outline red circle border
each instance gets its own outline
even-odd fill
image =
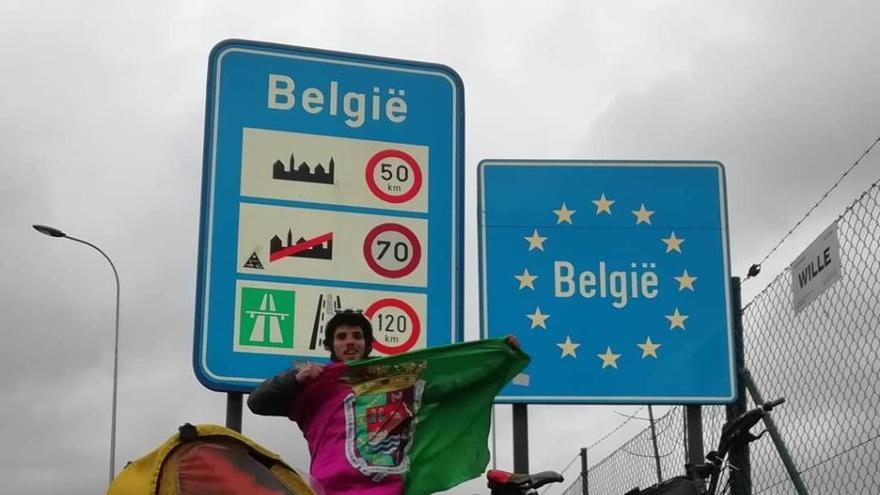
[[[373,228],[364,239],[363,252],[365,260],[370,268],[376,273],[387,278],[401,278],[413,272],[418,265],[421,259],[421,246],[419,240],[411,230],[402,225],[394,223],[386,223]],[[377,236],[387,231],[392,231],[400,233],[409,241],[413,248],[413,260],[405,266],[397,270],[389,270],[379,265],[377,261],[372,257],[371,246]]]
[[[403,203],[410,200],[417,195],[421,188],[423,179],[421,170],[416,160],[410,155],[402,150],[392,149],[387,149],[378,152],[371,157],[367,164],[365,171],[365,179],[368,187],[375,196],[387,202],[396,204]],[[401,159],[409,165],[413,172],[413,185],[407,193],[397,196],[390,195],[381,190],[375,181],[374,174],[375,169],[381,160],[391,157]]]
[[[403,353],[411,349],[417,342],[421,332],[421,323],[414,309],[408,304],[400,299],[392,298],[386,298],[375,301],[363,313],[371,320],[373,315],[379,308],[388,306],[397,308],[404,312],[410,318],[413,323],[413,329],[412,334],[408,340],[399,346],[392,347],[381,344],[374,336],[373,343],[373,348],[385,354],[391,355]]]

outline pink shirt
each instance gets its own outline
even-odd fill
[[[345,494],[378,495],[398,495],[403,493],[403,479],[401,475],[386,475],[379,480],[375,480],[363,474],[355,467],[350,464],[346,455],[346,420],[344,406],[344,401],[352,392],[351,387],[339,380],[345,369],[345,364],[333,363],[326,367],[319,377],[306,383],[292,407],[290,418],[297,422],[307,441],[311,457],[311,476],[321,483],[326,495]]]

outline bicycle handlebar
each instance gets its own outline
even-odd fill
[[[722,459],[732,444],[738,441],[747,443],[757,438],[750,433],[750,429],[758,423],[765,415],[776,407],[785,402],[785,398],[783,397],[773,401],[769,401],[762,404],[755,408],[744,413],[730,421],[723,426],[721,436],[719,440],[718,450],[714,453]]]
[[[692,466],[689,472],[701,477],[710,474],[710,483],[707,493],[715,493],[719,479],[721,465],[731,446],[738,443],[746,444],[759,438],[761,435],[753,435],[750,431],[765,415],[781,404],[785,402],[785,398],[780,398],[773,401],[765,402],[757,407],[744,413],[730,421],[723,426],[718,446],[718,450],[709,452],[706,457],[709,463]]]

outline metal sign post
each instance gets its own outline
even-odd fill
[[[741,279],[734,276],[731,280],[732,294],[732,300],[734,311],[735,356],[738,380],[737,385],[737,400],[726,406],[726,420],[731,421],[747,411],[747,403],[745,382],[742,378],[742,373],[745,368],[744,359],[744,346],[741,297]],[[749,446],[745,444],[732,446],[729,453],[729,463],[737,468],[731,471],[731,483],[737,494],[751,495],[752,491],[751,470]]]
[[[705,462],[704,453],[703,433],[702,422],[702,407],[698,405],[687,405],[685,408],[685,414],[687,430],[687,463],[694,466]],[[705,480],[700,479],[699,483],[705,483]]]
[[[512,409],[513,448],[514,464],[514,471],[518,473],[529,473],[528,424],[528,413],[526,404],[513,404]]]
[[[528,369],[500,392],[499,403],[580,403],[687,404],[728,403],[736,397],[724,171],[718,162],[653,162],[485,160],[478,166],[481,324],[483,337],[500,337],[513,332],[533,359]]]
[[[463,120],[462,85],[458,75],[446,66],[230,39],[217,45],[211,53],[209,69],[193,369],[201,383],[213,391],[247,392],[268,377],[290,366],[292,359],[326,360],[322,329],[336,309],[361,308],[374,325],[376,355],[390,355],[462,339],[462,214]]]

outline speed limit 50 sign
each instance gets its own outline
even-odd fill
[[[457,74],[446,66],[237,40],[222,42],[210,53],[194,352],[195,374],[204,385],[218,391],[249,391],[262,380],[289,366],[291,359],[327,359],[322,340],[325,325],[337,309],[360,308],[374,325],[374,351],[385,356],[434,345],[443,345],[462,340],[462,251],[463,119],[462,84]]]
[[[412,156],[401,150],[392,148],[380,151],[373,156],[367,164],[365,180],[370,189],[377,197],[394,204],[404,203],[414,198],[420,192],[423,182],[421,166]]]

